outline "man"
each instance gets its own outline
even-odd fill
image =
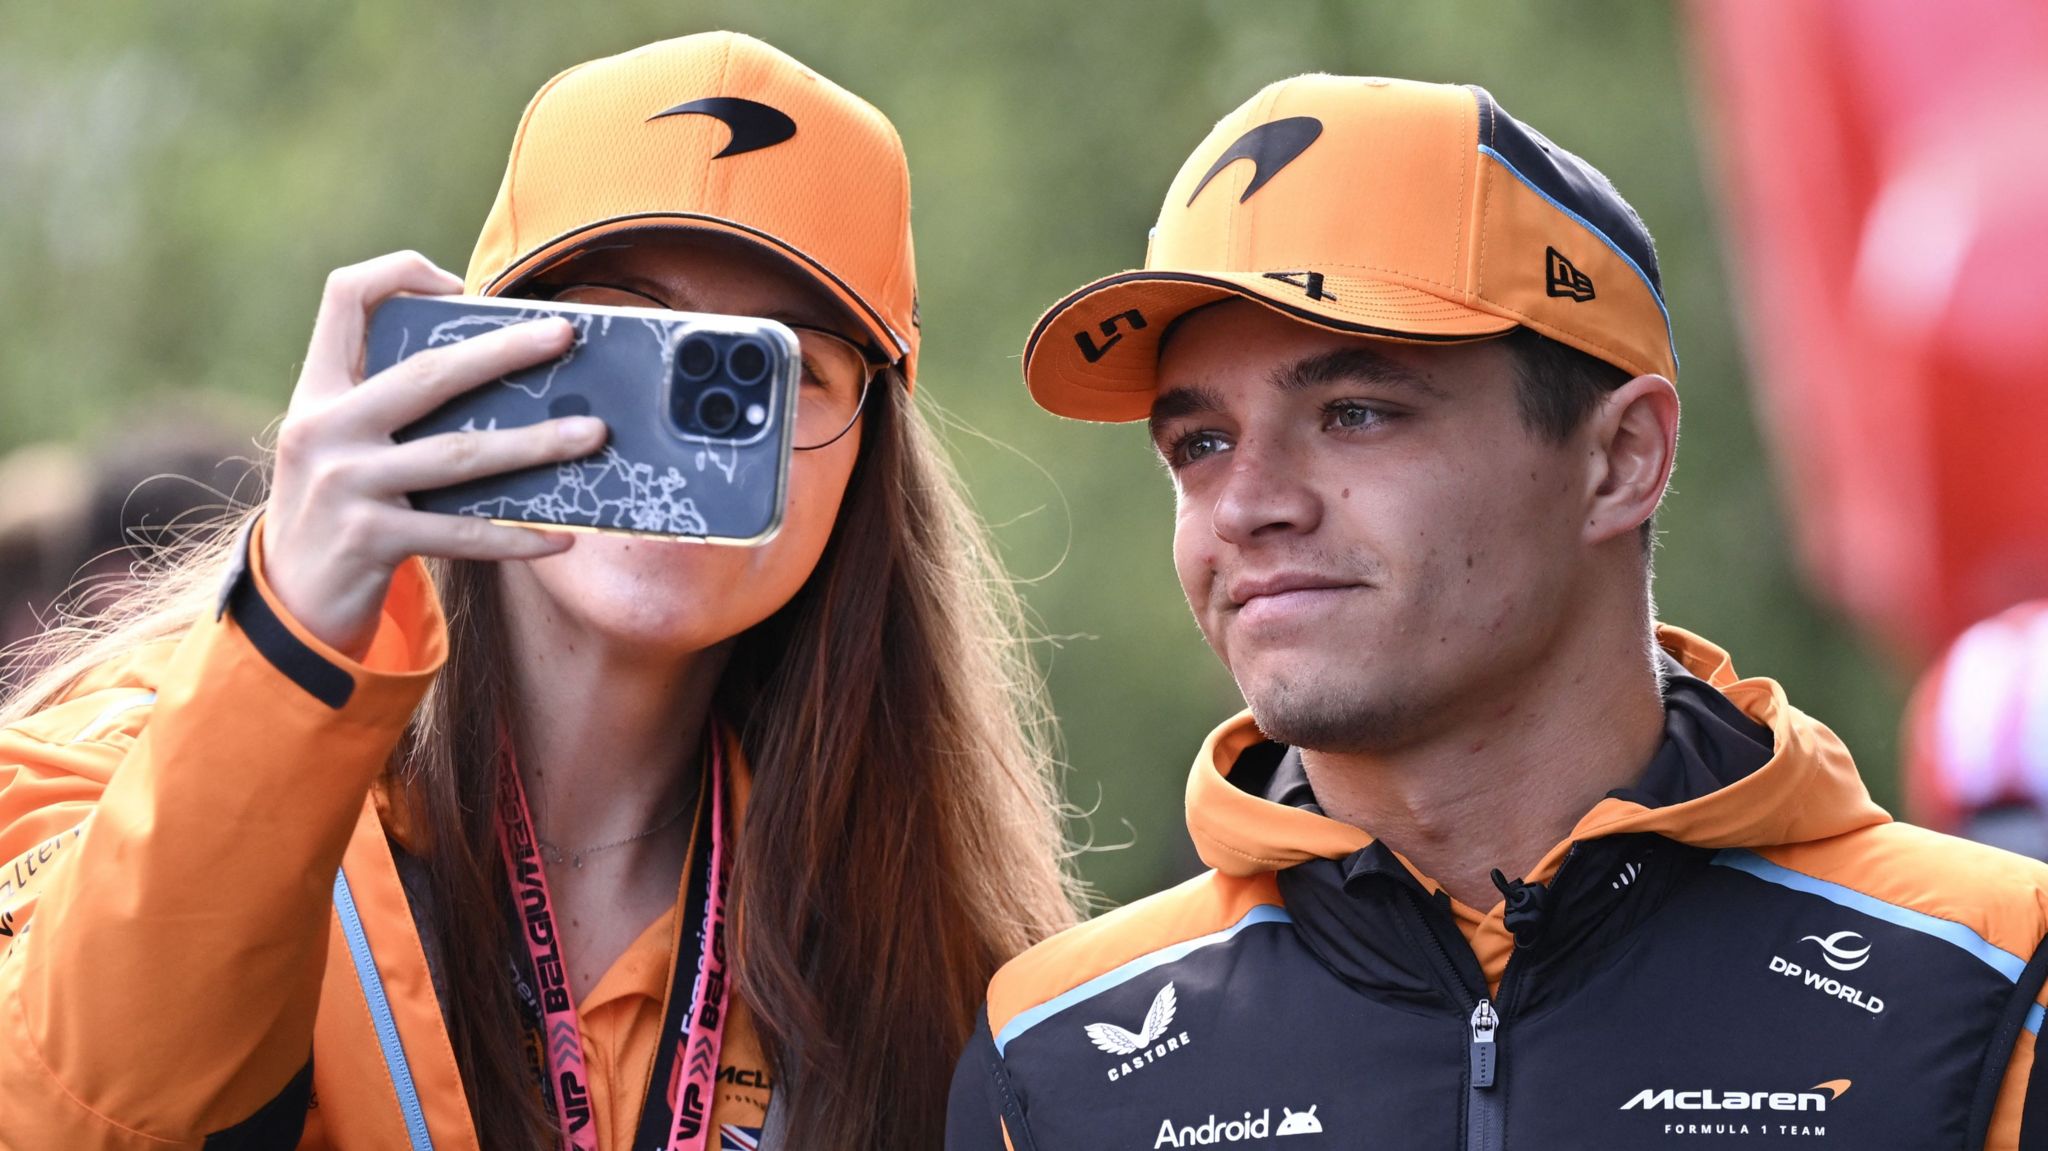
[[[1269,87],[1218,124],[1171,185],[1143,270],[1098,280],[1053,306],[1030,337],[1024,367],[1035,399],[1054,413],[1093,420],[1145,420],[1177,492],[1174,562],[1196,619],[1251,706],[1208,738],[1187,787],[1188,821],[1209,873],[1051,939],[1002,969],[956,1079],[948,1143],[956,1149],[1232,1146],[1302,1136],[1287,1147],[1662,1148],[1699,1134],[1856,1148],[2019,1147],[2048,954],[2048,868],[1894,822],[1870,800],[1844,747],[1769,680],[1738,678],[1726,653],[1651,616],[1648,528],[1672,468],[1678,419],[1677,371],[1649,233],[1603,175],[1510,117],[1481,89],[1310,75]],[[2048,1118],[2027,1115],[2026,1140],[2048,1141]]]

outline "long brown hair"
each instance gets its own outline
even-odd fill
[[[921,1148],[941,1145],[949,1077],[993,969],[1016,952],[1073,921],[1078,898],[1066,866],[1048,708],[1026,644],[1023,612],[926,421],[893,371],[877,379],[865,412],[861,451],[830,542],[810,579],[782,610],[740,638],[717,691],[716,712],[738,730],[754,780],[735,859],[737,978],[775,1072],[778,1103],[804,1148]],[[495,833],[497,721],[510,697],[496,580],[489,564],[433,564],[450,631],[448,659],[398,750],[384,785],[422,863],[416,907],[481,1145],[540,1150],[553,1145],[535,1098],[504,967],[512,940]],[[44,635],[29,656],[45,669],[0,705],[0,724],[50,703],[82,672],[152,638],[174,634],[205,608],[231,537],[212,530],[110,607]]]

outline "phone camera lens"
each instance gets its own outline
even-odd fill
[[[682,343],[677,353],[677,370],[683,379],[693,382],[701,381],[709,377],[717,368],[718,352],[714,342],[706,336],[688,336]]]
[[[742,385],[751,385],[759,382],[767,375],[769,360],[766,348],[756,341],[743,340],[734,344],[728,352],[727,368],[734,381]]]
[[[697,399],[696,414],[698,424],[711,434],[722,435],[730,432],[738,421],[740,406],[734,394],[724,388],[712,388],[707,390]]]

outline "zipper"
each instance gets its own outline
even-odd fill
[[[1502,1151],[1504,1096],[1498,1086],[1500,1050],[1498,1040],[1503,1021],[1490,998],[1473,990],[1428,918],[1428,909],[1420,892],[1402,884],[1446,981],[1446,986],[1462,993],[1468,1014],[1465,1021],[1468,1057],[1464,1137],[1461,1144],[1465,1151]],[[1509,969],[1518,966],[1510,959]]]
[[[1501,1037],[1506,1015],[1519,998],[1522,950],[1513,951],[1503,971],[1497,1003],[1480,990],[1476,992],[1468,983],[1436,930],[1429,923],[1426,902],[1418,891],[1402,884],[1450,987],[1463,991],[1469,1011],[1465,1021],[1468,1057],[1463,1151],[1503,1151],[1505,1095],[1501,1082]],[[1573,843],[1548,884],[1554,892],[1579,850]]]
[[[1469,1043],[1468,1092],[1464,1146],[1467,1151],[1497,1151],[1504,1145],[1504,1093],[1496,1088],[1499,1047],[1496,1038],[1501,1026],[1501,1020],[1491,1001],[1482,996],[1473,1008],[1469,1022]]]
[[[1499,1018],[1489,999],[1481,998],[1470,1016],[1471,1041],[1469,1047],[1469,1082],[1474,1089],[1491,1088],[1494,1084],[1496,1060],[1498,1047],[1494,1040],[1499,1024]]]

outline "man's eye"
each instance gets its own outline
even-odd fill
[[[1167,466],[1172,469],[1178,469],[1196,462],[1227,447],[1227,442],[1219,433],[1204,430],[1186,432],[1172,438],[1162,453]]]
[[[1361,429],[1373,427],[1384,422],[1389,418],[1387,414],[1375,408],[1352,401],[1334,401],[1324,407],[1324,427],[1329,428]]]

